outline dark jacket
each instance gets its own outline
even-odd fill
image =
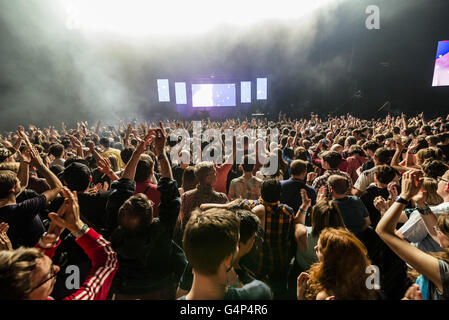
[[[167,178],[163,178],[159,181],[157,189],[161,195],[161,201],[159,205],[159,217],[153,220],[152,224],[148,226],[146,231],[135,234],[126,233],[120,226],[115,230],[111,237],[112,244],[118,255],[119,263],[119,269],[113,281],[111,292],[130,295],[143,294],[165,289],[169,286],[177,284],[187,263],[184,253],[172,240],[173,231],[179,214],[181,203],[176,181]]]

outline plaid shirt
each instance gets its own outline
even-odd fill
[[[294,238],[294,214],[293,209],[286,205],[279,202],[273,203],[266,202],[261,198],[258,200],[249,200],[245,202],[252,208],[260,204],[265,207],[265,227],[263,247],[258,257],[257,262],[256,274],[261,277],[279,272],[287,272],[288,265],[293,255],[292,246],[292,242]]]
[[[312,186],[318,193],[319,189],[323,186],[326,186],[327,192],[327,198],[331,200],[331,197],[328,186],[327,181],[328,183],[328,178],[332,175],[339,175],[347,178],[349,181],[350,186],[349,189],[350,191],[352,188],[352,180],[349,174],[345,172],[338,170],[339,169],[334,170],[330,169],[332,170],[327,170],[324,174],[314,180]]]

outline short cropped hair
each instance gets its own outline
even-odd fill
[[[276,179],[267,179],[262,183],[261,190],[261,196],[263,200],[272,203],[279,201],[281,197],[281,186],[280,182]]]
[[[144,230],[151,224],[153,220],[153,216],[152,201],[148,199],[146,195],[142,193],[138,193],[127,200],[123,203],[119,210],[117,219],[118,223],[125,232],[130,233],[139,233]]]
[[[150,156],[146,154],[142,154],[139,159],[136,169],[136,171],[134,180],[137,182],[146,182],[150,176],[153,171],[153,168],[154,164],[153,160]]]
[[[307,161],[301,160],[295,160],[291,162],[290,167],[290,172],[292,176],[299,175],[307,171]]]
[[[340,175],[331,175],[328,179],[328,183],[329,185],[337,194],[342,195],[346,194],[349,190],[350,184],[349,180],[347,178]]]
[[[212,208],[202,212],[198,209],[194,210],[186,226],[183,237],[183,248],[187,258],[194,270],[203,275],[215,275],[224,259],[235,252],[239,241],[239,231],[240,222],[238,217],[231,211],[220,208]]]
[[[49,147],[48,153],[56,157],[60,157],[63,154],[64,150],[64,146],[61,144],[54,144]]]
[[[324,152],[322,156],[323,161],[327,162],[329,165],[331,169],[335,169],[338,168],[338,167],[342,161],[342,157],[341,154],[335,151],[326,151],[328,152]]]
[[[214,166],[213,162],[210,162],[204,161],[195,165],[195,175],[198,181],[198,182],[202,183],[204,182],[206,178],[214,168]]]
[[[11,189],[15,187],[17,183],[17,176],[13,171],[9,170],[0,170],[0,199],[2,199],[7,198],[9,194]]]
[[[380,165],[375,168],[375,177],[376,175],[378,181],[383,184],[387,184],[394,180],[397,174],[395,169],[388,165]]]

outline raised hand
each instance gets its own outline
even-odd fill
[[[309,172],[307,175],[307,181],[309,182],[313,182],[314,180],[318,175],[318,173],[314,172]]]
[[[312,201],[308,196],[307,191],[305,189],[301,189],[300,193],[301,195],[302,200],[301,209],[305,211],[306,211],[310,208]]]
[[[321,186],[318,192],[317,199],[316,201],[319,202],[319,201],[326,200],[327,198],[327,190],[326,186],[322,186],[322,188]]]
[[[31,165],[32,165],[37,168],[45,166],[44,165],[44,163],[37,149],[31,146],[30,148],[29,146],[29,154],[31,158]]]
[[[407,291],[402,299],[403,300],[424,300],[418,284],[413,284]]]
[[[9,227],[8,223],[2,222],[0,224],[0,251],[5,250],[13,250],[11,242],[7,234]]]
[[[402,180],[401,197],[407,200],[409,200],[415,196],[416,195],[417,195],[421,188],[424,179],[423,178],[423,172],[419,170],[409,170],[402,175]]]
[[[387,202],[382,196],[377,196],[373,201],[374,207],[382,214],[386,212],[389,208],[389,206]]]
[[[81,230],[83,226],[83,223],[80,218],[80,212],[76,190],[72,193],[66,186],[61,191],[64,197],[67,202],[67,208],[64,215],[60,216],[55,213],[51,213],[48,215],[52,222],[54,222],[56,226],[63,228],[67,228],[69,230],[73,233],[75,233]]]
[[[309,278],[309,274],[305,272],[303,272],[298,276],[297,281],[297,299],[299,300],[303,300],[304,298],[307,287],[307,282]]]

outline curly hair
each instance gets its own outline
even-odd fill
[[[323,291],[330,295],[334,295],[336,299],[347,300],[368,300],[375,299],[376,295],[374,291],[367,288],[366,283],[367,274],[366,269],[371,263],[367,255],[367,249],[359,239],[352,233],[345,229],[326,228],[320,233],[319,243],[321,246],[322,261],[313,264],[309,270],[309,278],[305,297],[308,300],[314,300],[319,292]]]

